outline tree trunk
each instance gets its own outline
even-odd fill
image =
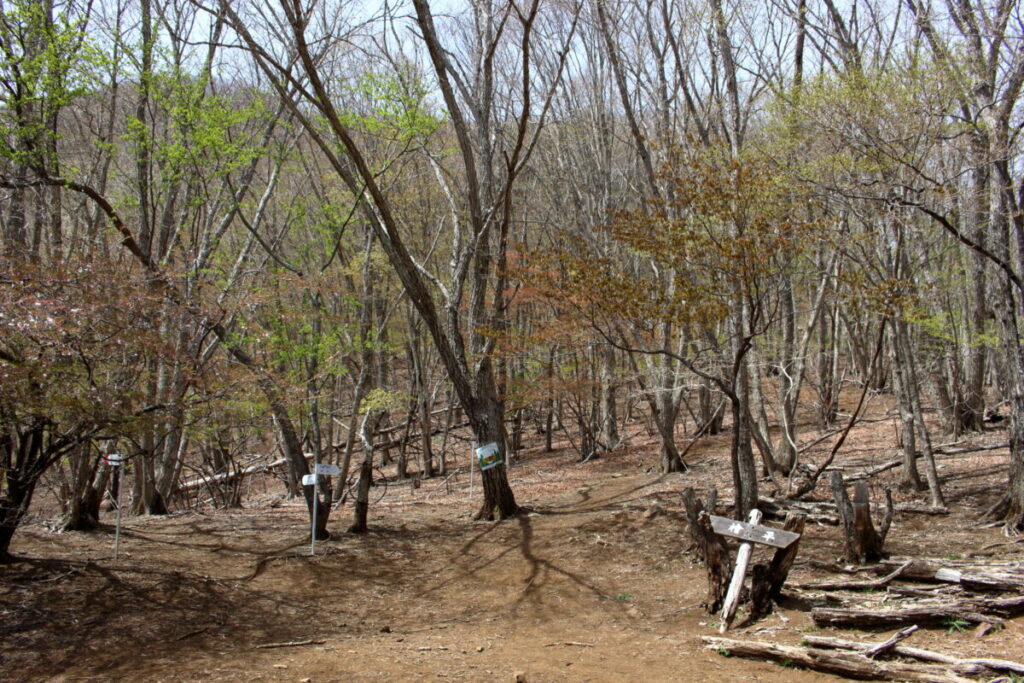
[[[100,467],[100,458],[94,456],[88,444],[79,447],[71,459],[72,467],[72,479],[65,517],[62,524],[62,529],[70,531],[89,531],[97,528],[99,521],[99,511],[101,496],[108,476],[107,467]],[[97,479],[97,473],[102,472]]]
[[[600,440],[605,450],[613,450],[618,447],[620,440],[618,429],[618,418],[616,401],[615,366],[615,360],[614,349],[606,345],[599,348],[601,425]]]
[[[900,420],[903,461],[903,466],[899,487],[904,490],[915,491],[924,491],[925,486],[920,477],[916,463],[917,453],[914,418],[908,395],[907,381],[904,376],[903,365],[900,355],[899,345],[893,342],[890,353],[894,356],[892,361],[894,372],[894,387],[898,402]]]
[[[473,519],[484,520],[504,519],[514,515],[520,510],[508,482],[506,468],[507,448],[500,407],[495,397],[487,395],[486,388],[489,381],[485,375],[479,382],[485,390],[475,410],[468,411],[471,425],[478,444],[482,446],[491,443],[497,443],[502,463],[482,472],[483,503]],[[481,372],[487,372],[490,364],[485,361]],[[494,380],[490,380],[492,388]]]
[[[916,435],[919,439],[930,495],[931,507],[944,507],[945,504],[937,471],[929,433],[924,420],[924,413],[920,400],[920,386],[917,375],[915,358],[911,349],[906,322],[898,318],[893,318],[892,323],[894,330],[894,343],[899,346],[904,367],[905,386],[916,427]]]
[[[745,519],[750,510],[756,507],[758,499],[757,469],[751,442],[751,427],[748,413],[740,397],[735,394],[731,398],[733,429],[731,448],[731,459],[735,497],[734,518]]]
[[[32,498],[37,478],[31,478],[27,481],[16,472],[6,472],[7,482],[7,490],[5,495],[0,498],[0,562],[9,559],[9,547],[15,532],[27,511]]]
[[[369,491],[372,482],[373,471],[374,443],[375,435],[384,416],[384,412],[376,409],[371,409],[364,417],[359,430],[359,435],[363,445],[363,459],[360,465],[352,525],[347,529],[349,533],[365,534],[368,529]]]

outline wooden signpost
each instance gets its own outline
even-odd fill
[[[735,568],[723,605],[720,632],[724,633],[732,623],[752,551],[754,542],[782,549],[789,546],[800,538],[800,534],[759,525],[763,514],[756,508],[750,512],[746,523],[728,518],[710,515],[712,528],[717,534],[738,539],[742,541],[737,552]]]

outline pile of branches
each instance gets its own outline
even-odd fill
[[[920,628],[928,626],[961,630],[974,625],[981,636],[1003,625],[1005,619],[1024,612],[1024,566],[1018,562],[989,562],[978,560],[950,560],[911,558],[892,558],[870,566],[846,569],[825,564],[820,567],[848,574],[843,579],[787,586],[814,605],[810,615],[817,627],[873,629],[902,629],[889,639],[875,644],[817,635],[806,635],[800,647],[767,642],[705,637],[706,646],[728,655],[770,660],[854,678],[919,681],[967,681],[969,676],[1024,675],[1024,664],[1000,659],[956,657],[899,644]],[[882,597],[866,603],[863,590]],[[895,595],[900,598],[898,607],[884,604]]]

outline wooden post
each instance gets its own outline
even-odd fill
[[[736,558],[735,568],[724,603],[722,611],[722,622],[719,632],[724,633],[732,623],[752,551],[753,543],[745,541],[739,545]],[[755,508],[749,512],[748,521],[749,525],[757,525],[762,517],[762,513]]]

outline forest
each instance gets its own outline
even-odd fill
[[[46,521],[57,539],[126,522],[199,514],[272,513],[271,493],[306,516],[291,531],[302,542],[387,544],[373,535],[382,487],[405,495],[470,486],[473,519],[500,535],[542,509],[545,499],[510,474],[557,452],[581,489],[610,483],[608,466],[632,457],[639,439],[650,447],[642,475],[671,483],[680,528],[687,526],[713,584],[713,552],[697,532],[700,506],[740,520],[768,504],[813,516],[834,496],[853,563],[880,562],[893,501],[878,536],[860,536],[844,516],[842,461],[884,430],[885,473],[900,505],[927,519],[950,515],[1013,540],[1024,530],[1024,169],[1023,163],[1024,9],[1017,0],[505,0],[348,2],[331,0],[0,0],[0,564],[17,563],[21,527]],[[943,455],[993,452],[977,508],[965,513]],[[682,506],[677,493],[695,485],[704,497]],[[439,513],[438,523],[477,528],[464,518]],[[965,455],[962,476],[984,476]],[[881,515],[881,483],[870,490]]]

